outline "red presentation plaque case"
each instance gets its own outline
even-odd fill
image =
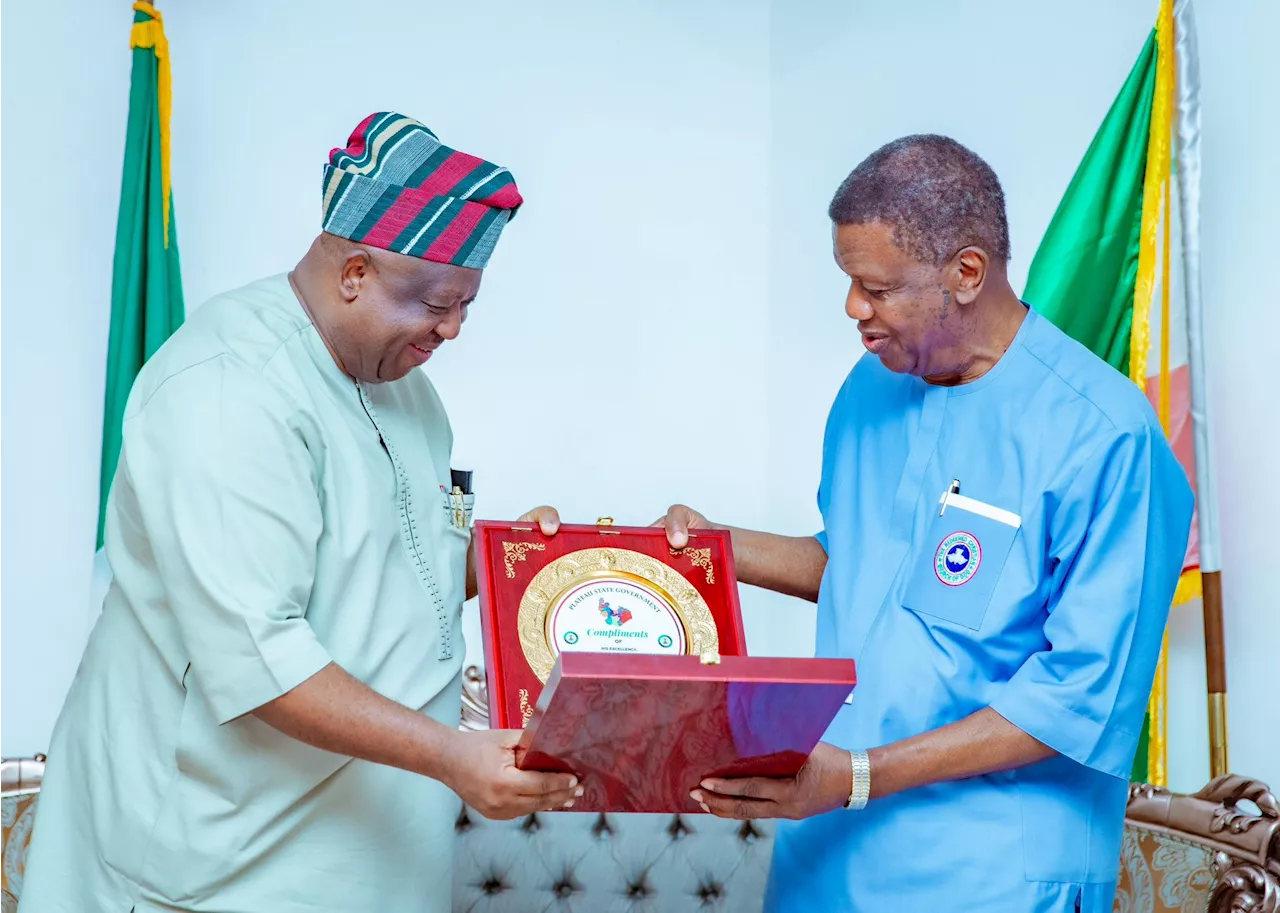
[[[654,603],[679,605],[680,618],[657,619],[653,639],[690,658],[711,650],[726,658],[746,654],[729,532],[718,530],[696,530],[684,550],[672,550],[661,528],[564,524],[555,536],[545,537],[534,525],[477,520],[475,527],[478,582],[491,727],[517,729],[529,721],[558,651],[548,644],[578,643],[579,633],[616,636],[615,642],[596,637],[610,650],[610,643],[625,644],[640,626],[629,611],[620,616],[596,615],[595,590],[604,588],[587,580],[593,575],[633,579],[641,592],[662,593]],[[553,631],[555,621],[545,611],[550,602],[567,600],[566,588],[578,585],[583,591],[581,612],[596,620],[594,630]],[[605,652],[606,660],[637,657],[637,653]],[[614,612],[602,596],[598,602],[600,613]],[[569,656],[593,655],[566,651]]]
[[[573,811],[650,812],[702,812],[688,794],[706,776],[791,776],[798,771],[855,685],[854,661],[845,659],[806,659],[723,657],[718,664],[706,664],[691,656],[562,652],[521,740],[520,768],[577,773],[585,790]]]

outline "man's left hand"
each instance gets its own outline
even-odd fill
[[[705,810],[719,817],[745,820],[774,818],[801,819],[825,813],[844,806],[851,792],[852,772],[849,752],[826,743],[818,743],[804,767],[792,778],[706,779],[690,794]]]
[[[532,509],[519,517],[517,522],[526,523],[537,523],[542,533],[547,536],[554,536],[560,527],[560,520],[557,509],[544,505]]]
[[[544,535],[551,536],[556,534],[560,525],[560,518],[555,508],[545,505],[536,507],[519,517],[517,522],[524,523],[536,523]],[[478,587],[475,552],[475,543],[474,536],[469,544],[466,559],[466,572],[465,593],[468,600],[478,596]]]

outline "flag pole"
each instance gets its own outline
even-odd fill
[[[1226,665],[1223,631],[1223,607],[1216,486],[1212,466],[1208,401],[1206,392],[1199,236],[1201,155],[1198,52],[1192,0],[1178,0],[1174,9],[1177,71],[1177,114],[1175,122],[1176,170],[1182,225],[1183,270],[1186,304],[1191,411],[1195,456],[1197,508],[1208,702],[1210,773],[1213,778],[1228,774]]]
[[[1202,572],[1203,590],[1203,603],[1208,701],[1210,768],[1211,778],[1217,778],[1229,772],[1227,741],[1226,674],[1225,653],[1223,638],[1223,609],[1220,571]]]
[[[1174,156],[1173,135],[1177,112],[1174,0],[1161,0],[1155,30],[1157,50],[1143,185],[1138,250],[1138,267],[1134,284],[1128,372],[1132,381],[1148,396],[1148,364],[1151,354],[1152,313],[1156,287],[1160,288],[1158,389],[1155,404],[1161,426],[1167,438],[1171,431],[1171,399],[1169,357],[1171,221],[1170,198]],[[1168,634],[1167,627],[1161,640],[1148,708],[1146,781],[1160,788],[1167,785],[1167,728]]]

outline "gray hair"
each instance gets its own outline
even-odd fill
[[[983,159],[955,140],[940,135],[921,134],[896,139],[872,153],[844,179],[832,200],[827,213],[836,225],[859,225],[878,221],[892,228],[896,244],[916,259],[936,266],[944,265],[958,251],[969,246],[979,247],[995,260],[1007,262],[1011,254],[1004,194],[995,172]]]

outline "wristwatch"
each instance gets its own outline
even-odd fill
[[[870,792],[870,765],[868,752],[864,750],[850,751],[852,779],[850,795],[843,808],[854,810],[862,810],[867,804]]]

